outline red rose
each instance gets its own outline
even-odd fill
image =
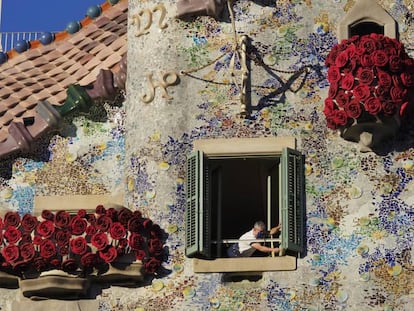
[[[78,217],[85,218],[87,214],[85,209],[80,209],[79,211],[78,209],[77,215]]]
[[[68,273],[72,273],[76,271],[78,269],[78,265],[76,261],[77,260],[71,259],[66,259],[62,264],[62,270]]]
[[[401,103],[405,98],[407,94],[407,89],[395,86],[392,86],[390,90],[390,94],[391,98],[394,102]]]
[[[43,240],[40,236],[36,235],[35,237],[34,235],[33,241],[34,245],[39,245],[41,244]]]
[[[130,234],[129,241],[129,246],[134,250],[142,249],[143,248],[144,240],[142,236],[139,234],[134,232]]]
[[[57,244],[57,245],[61,247],[69,244],[70,239],[72,235],[71,234],[68,230],[60,230],[56,232],[55,237]]]
[[[333,116],[333,114],[329,115],[326,115],[326,117],[327,127],[333,130],[335,130],[339,127],[338,126],[334,121]]]
[[[375,66],[381,67],[385,66],[388,62],[389,58],[385,51],[381,50],[376,50],[372,55],[373,61]]]
[[[402,72],[400,76],[402,83],[405,87],[410,88],[414,86],[414,74],[412,73],[406,72]]]
[[[96,214],[100,215],[104,215],[106,212],[106,210],[103,205],[98,205],[95,210],[96,212]]]
[[[4,236],[9,243],[12,244],[16,243],[21,237],[21,232],[16,227],[12,226],[8,226],[5,232],[4,231]]]
[[[52,220],[50,221],[54,220],[54,214],[49,210],[43,210],[41,214],[42,218],[46,220]]]
[[[154,258],[151,258],[150,260],[144,263],[144,268],[146,273],[149,274],[153,274],[158,270],[161,265],[161,263],[158,259]]]
[[[37,232],[40,236],[44,238],[48,238],[51,237],[55,230],[54,223],[50,220],[45,220],[41,222],[40,222],[37,227]]]
[[[400,108],[399,112],[400,116],[404,116],[404,118],[407,113],[407,115],[411,113],[407,110],[407,106],[409,105],[409,102],[404,102],[400,107]]]
[[[21,239],[20,243],[24,243],[27,242],[32,243],[32,237],[30,233],[24,232],[23,234],[22,232]]]
[[[29,232],[33,231],[36,227],[38,223],[38,221],[36,217],[32,215],[28,214],[25,214],[22,219],[21,224],[24,231]]]
[[[355,99],[352,99],[344,108],[344,110],[349,118],[351,118],[355,119],[359,118],[362,112],[362,107],[359,101]]]
[[[341,83],[341,87],[345,90],[351,90],[354,84],[354,78],[352,74],[348,73],[342,78]]]
[[[325,103],[323,112],[324,112],[325,115],[331,115],[335,109],[335,104],[331,97],[330,99],[329,97],[325,99],[324,103]],[[132,231],[131,228],[130,231]]]
[[[107,210],[105,215],[109,217],[114,221],[117,221],[118,216],[118,212],[114,208],[111,208],[107,209]]]
[[[110,263],[114,261],[117,258],[118,254],[116,249],[112,246],[108,246],[108,247],[101,251],[99,253],[100,258],[102,258],[106,263]]]
[[[118,215],[118,219],[121,224],[125,226],[127,226],[129,220],[133,217],[133,212],[126,208],[122,208],[119,212]]]
[[[4,222],[6,226],[13,226],[17,228],[19,227],[20,221],[20,215],[16,212],[15,212],[10,211],[6,213],[4,217]]]
[[[339,107],[343,107],[349,102],[350,96],[343,90],[339,90],[335,99],[337,104]]]
[[[357,60],[353,58],[351,59],[350,59],[346,65],[342,69],[343,73],[353,73],[353,72],[357,66]]]
[[[340,52],[335,61],[335,65],[339,68],[344,67],[347,63],[349,59],[348,52],[349,51],[344,51]]]
[[[68,245],[60,246],[60,248],[59,252],[61,256],[67,256],[69,253],[69,243]]]
[[[87,226],[87,227],[85,231],[87,236],[91,236],[95,234],[97,232],[96,228],[92,225],[91,225]]]
[[[54,243],[50,240],[43,240],[40,246],[40,253],[41,257],[48,259],[56,255],[56,247]]]
[[[2,254],[6,262],[15,262],[19,257],[19,248],[15,245],[8,245],[2,249]]]
[[[146,256],[146,254],[144,250],[136,250],[135,253],[135,258],[138,260],[142,261]]]
[[[358,49],[361,49],[359,50],[364,52],[360,54],[362,55],[364,53],[369,54],[373,53],[377,48],[376,43],[374,39],[367,36],[364,36],[360,38],[360,41],[358,45]]]
[[[387,99],[385,98],[389,97],[389,87],[381,86],[383,85],[378,85],[374,90],[374,92],[375,96],[382,100]]]
[[[66,228],[69,226],[70,222],[70,215],[68,212],[64,211],[60,211],[56,213],[55,219],[55,223],[58,228]]]
[[[386,86],[386,87],[390,87],[392,83],[392,79],[390,75],[386,72],[381,70],[377,70],[377,76],[379,85]]]
[[[328,55],[325,61],[326,66],[328,67],[334,65],[335,63],[336,58],[340,51],[339,50],[338,45],[335,45],[331,50]]]
[[[112,220],[108,216],[102,215],[97,219],[96,224],[96,228],[101,231],[108,231],[109,228],[112,223]]]
[[[400,57],[396,55],[391,55],[389,58],[389,67],[392,72],[397,72],[401,70],[401,65],[402,65]],[[390,55],[390,50],[387,50],[387,54]],[[396,49],[391,49],[394,50]]]
[[[35,266],[36,271],[43,271],[47,266],[47,264],[43,257],[35,257],[33,263],[34,268]]]
[[[84,237],[78,237],[71,240],[70,241],[70,245],[71,251],[75,254],[82,255],[86,253],[88,249],[87,243]]]
[[[337,66],[333,66],[328,69],[328,79],[330,83],[334,83],[339,81],[341,78],[341,74],[339,68],[335,67]]]
[[[150,229],[148,228],[152,227],[153,223],[151,219],[146,219],[143,221],[143,225],[145,229]]]
[[[360,84],[356,86],[353,91],[353,94],[356,99],[360,101],[364,101],[369,98],[371,94],[369,86],[365,84]]]
[[[347,121],[347,116],[345,112],[346,111],[340,110],[335,110],[333,114],[333,119],[335,123],[341,126],[342,126],[346,125]]]
[[[374,78],[374,74],[372,70],[371,69],[363,68],[359,68],[357,72],[357,77],[359,81],[359,83],[370,85],[373,82]]]
[[[124,247],[128,246],[128,240],[125,238],[121,238],[119,241],[118,247],[121,248],[126,248]]]
[[[35,255],[35,250],[33,244],[29,243],[25,243],[20,246],[20,253],[24,261],[29,261],[33,259]]]
[[[142,217],[138,217],[134,216],[128,221],[128,230],[131,232],[140,232],[143,228],[142,221]]]
[[[54,258],[56,259],[52,259],[50,262],[50,264],[53,268],[57,269],[61,267],[61,260],[57,258]]]
[[[118,240],[122,238],[126,235],[126,231],[124,226],[119,222],[116,222],[112,223],[110,228],[109,231],[110,234],[113,239]]]
[[[161,228],[158,224],[154,224],[150,229],[150,235],[152,238],[156,238],[160,239],[162,238],[164,234]]]
[[[86,217],[87,221],[92,225],[94,225],[96,222],[96,218],[94,214],[87,214]]]
[[[414,59],[412,59],[408,57],[403,60],[405,70],[412,73],[414,70]]]
[[[152,255],[156,256],[160,256],[162,254],[163,250],[163,244],[161,240],[159,239],[150,239],[149,242],[149,251]]]
[[[335,98],[336,95],[338,90],[338,84],[336,83],[330,83],[328,94],[328,97],[333,98]]]
[[[372,115],[376,115],[381,111],[382,107],[381,102],[378,98],[372,97],[371,97],[365,101],[364,106],[366,111]]]
[[[371,59],[371,55],[365,54],[361,56],[360,61],[361,65],[364,67],[372,67],[374,66],[374,62],[372,58]]]
[[[80,235],[84,233],[86,229],[87,225],[87,221],[84,219],[77,216],[73,217],[75,218],[72,218],[70,226],[71,226],[71,230],[72,234],[76,235]]]
[[[92,236],[91,241],[92,245],[98,249],[99,250],[101,250],[105,248],[108,244],[109,243],[107,234],[103,232],[98,232]]]
[[[90,252],[85,254],[81,257],[81,265],[86,268],[90,268],[95,266],[97,262],[97,258],[96,254]]]
[[[382,109],[384,112],[384,114],[390,116],[395,114],[397,106],[391,101],[385,101],[383,102],[382,103]]]

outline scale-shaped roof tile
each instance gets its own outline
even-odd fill
[[[13,143],[20,143],[9,133],[23,131],[21,134],[26,140],[27,134],[21,126],[10,128],[13,123],[21,123],[26,126],[29,133],[38,135],[43,134],[37,130],[30,130],[28,120],[39,116],[38,102],[46,101],[55,107],[63,106],[67,97],[68,88],[72,85],[86,86],[97,81],[97,77],[101,70],[109,70],[115,73],[126,65],[119,66],[121,61],[126,62],[127,38],[128,1],[124,0],[106,1],[100,5],[101,13],[98,17],[86,17],[78,22],[80,29],[74,32],[68,28],[61,32],[55,34],[52,42],[42,42],[42,39],[30,41],[27,50],[20,53],[15,49],[3,54],[3,62],[0,67],[0,158],[16,149]],[[43,124],[45,120],[39,120],[45,131],[48,127]],[[4,146],[13,147],[12,150],[4,150]],[[48,108],[42,108],[41,112],[45,114]],[[51,116],[56,113],[51,112]]]

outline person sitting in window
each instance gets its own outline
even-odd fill
[[[274,227],[268,232],[265,231],[265,225],[263,221],[256,221],[252,229],[244,234],[239,238],[239,243],[236,243],[230,246],[227,251],[229,257],[249,257],[253,255],[257,251],[265,253],[280,253],[280,248],[268,247],[263,245],[259,242],[251,241],[251,240],[263,238],[267,234],[272,235],[281,230],[281,225]]]

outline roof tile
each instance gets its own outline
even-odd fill
[[[121,59],[127,55],[127,44],[128,0],[120,0],[117,4],[112,6],[106,1],[101,5],[102,13],[97,19],[85,18],[81,21],[82,28],[74,34],[69,34],[66,30],[55,34],[55,39],[51,44],[43,45],[38,41],[31,41],[31,48],[24,52],[18,53],[14,50],[7,52],[8,60],[0,66],[0,144],[8,137],[8,128],[12,122],[22,122],[23,118],[32,117],[41,118],[34,109],[40,101],[46,100],[54,105],[61,105],[66,101],[68,85],[75,84],[86,85],[95,83],[100,69],[118,70]],[[47,128],[47,124],[40,118],[36,124],[42,123],[42,131],[31,131],[37,135],[43,133]],[[0,146],[0,157],[5,153]]]

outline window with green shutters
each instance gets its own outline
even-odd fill
[[[305,236],[304,227],[305,221],[304,217],[305,203],[304,157],[298,151],[288,148],[284,148],[281,157],[280,184],[280,204],[282,228],[281,243],[282,248],[291,250],[299,253],[304,252],[304,240]]]
[[[246,179],[246,183],[252,188],[259,182],[264,184],[261,189],[266,188],[266,180],[270,175],[272,179],[271,194],[272,215],[278,219],[274,221],[282,223],[282,230],[280,236],[280,246],[285,249],[297,253],[304,253],[305,243],[305,194],[304,157],[299,151],[289,148],[283,148],[281,153],[277,155],[253,154],[238,156],[215,155],[210,157],[201,151],[197,150],[190,155],[187,160],[186,199],[186,256],[207,259],[226,257],[220,250],[220,243],[228,225],[235,229],[239,225],[251,225],[256,219],[250,219],[253,212],[242,210],[235,207],[230,211],[225,210],[229,204],[221,204],[222,199],[217,199],[217,193],[226,195],[229,188],[225,183],[241,183],[240,179]],[[245,175],[241,174],[233,178],[221,178],[225,173],[227,165],[233,167],[233,171],[238,171],[250,170]],[[240,200],[244,200],[243,196],[248,192],[247,198],[253,195],[248,191],[258,191],[241,187],[235,197],[236,205],[240,205]],[[255,167],[246,167],[253,164],[258,166],[264,173],[255,179],[253,175],[250,182],[249,172],[254,171]],[[266,215],[266,212],[258,212],[260,216]],[[226,213],[226,220],[220,221]],[[265,195],[259,193],[257,198]],[[256,200],[255,196],[252,200]]]

